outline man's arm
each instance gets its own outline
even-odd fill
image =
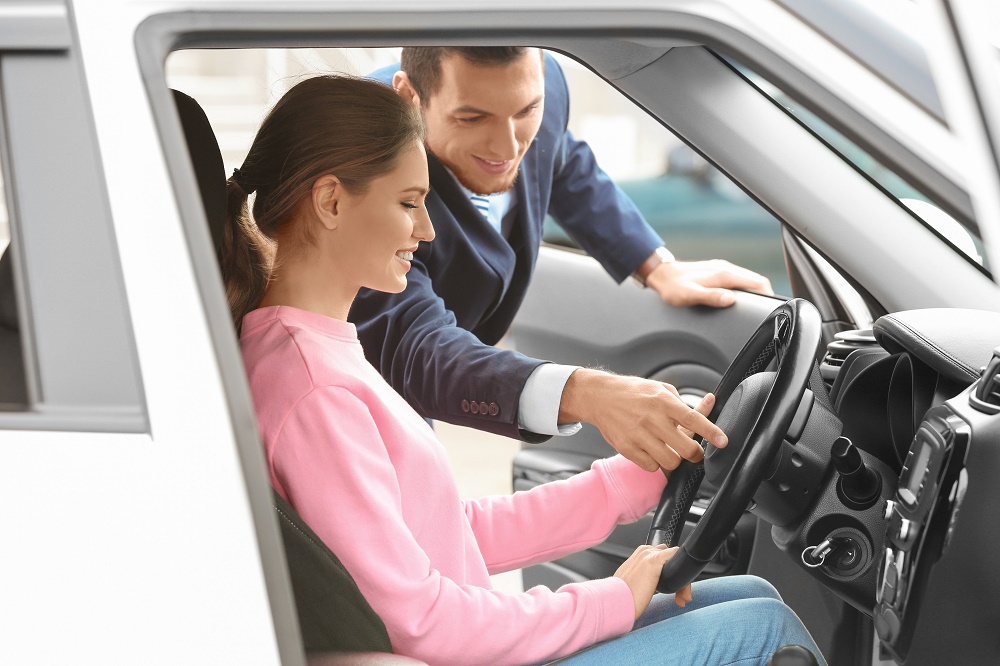
[[[526,441],[542,441],[548,437],[518,429],[518,402],[524,384],[535,369],[545,362],[484,344],[472,333],[459,326],[454,315],[434,292],[424,266],[416,256],[407,277],[408,287],[397,295],[363,289],[351,309],[350,320],[356,324],[367,358],[389,383],[424,417],[471,427]]]
[[[663,242],[629,198],[600,167],[589,145],[576,139],[564,126],[557,148],[549,213],[578,244],[599,262],[616,281],[621,282],[630,276],[638,276],[645,285],[655,290],[666,303],[676,306],[703,305],[726,307],[735,303],[731,288],[773,294],[769,280],[760,274],[719,259],[704,261],[661,261],[656,252]],[[553,100],[564,105],[561,109],[568,121],[569,93],[561,70],[555,60],[548,58],[546,62],[547,92],[551,91]]]

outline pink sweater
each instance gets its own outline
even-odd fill
[[[269,307],[250,312],[243,321],[241,343],[273,485],[338,556],[386,627],[395,652],[436,664],[521,664],[552,659],[631,630],[635,609],[629,587],[617,577],[567,585],[554,592],[540,586],[520,594],[492,590],[489,575],[557,558],[601,542],[618,523],[633,522],[651,510],[666,483],[663,473],[647,473],[620,456],[595,462],[590,471],[524,492],[472,501],[460,500],[447,454],[429,426],[366,361],[352,324],[290,307]]]

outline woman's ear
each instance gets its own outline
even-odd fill
[[[419,108],[420,106],[420,99],[415,88],[412,84],[406,72],[402,71],[397,71],[394,75],[392,81],[392,86],[396,93],[403,99],[413,104]]]
[[[341,220],[341,210],[344,191],[342,183],[333,175],[324,175],[316,180],[312,186],[311,195],[312,211],[320,223],[328,230],[333,230],[337,228]]]

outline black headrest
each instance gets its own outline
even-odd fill
[[[211,234],[217,252],[219,251],[225,222],[227,204],[226,183],[227,178],[219,144],[206,114],[197,101],[187,95],[176,90],[172,90],[181,121],[187,144],[190,157],[194,168]]]
[[[16,331],[19,327],[18,322],[10,247],[8,246],[0,258],[0,328],[5,328]]]

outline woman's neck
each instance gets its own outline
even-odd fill
[[[283,256],[279,249],[274,268],[264,296],[257,306],[262,307],[285,305],[346,321],[353,301],[359,290],[358,286],[347,285],[331,266],[329,261],[323,261],[319,252],[304,252],[293,258]]]

